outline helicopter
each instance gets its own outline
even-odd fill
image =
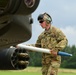
[[[28,66],[30,57],[27,51],[23,49],[18,49],[15,47],[11,47],[14,46],[15,46],[20,43],[28,41],[31,37],[32,33],[32,27],[33,21],[32,14],[37,8],[40,2],[40,0],[0,0],[0,70],[22,70],[26,68]]]

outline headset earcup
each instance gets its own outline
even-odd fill
[[[47,20],[46,19],[46,23],[49,24],[51,22]]]

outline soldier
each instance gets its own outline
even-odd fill
[[[58,71],[59,66],[60,68],[61,60],[61,56],[57,55],[57,52],[64,49],[67,45],[68,41],[66,37],[61,30],[51,25],[52,19],[50,15],[46,13],[42,14],[41,13],[38,17],[38,20],[42,28],[44,28],[44,30],[39,36],[35,45],[37,47],[49,49],[51,50],[51,54],[42,53],[42,75],[57,75]]]

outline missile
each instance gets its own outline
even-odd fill
[[[38,52],[51,54],[51,50],[42,48],[35,47],[22,44],[18,44],[17,47],[18,48],[27,50],[31,51],[35,51]],[[63,52],[59,51],[58,54],[58,55],[63,56],[71,56],[73,55],[65,52]]]

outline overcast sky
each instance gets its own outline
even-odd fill
[[[53,21],[52,25],[53,25],[61,29],[64,33],[68,39],[68,45],[76,45],[76,0],[40,0],[40,3],[38,7],[34,13],[33,12],[32,16],[34,20],[34,23],[32,25],[32,35],[31,39],[27,42],[25,42],[30,44],[31,43],[35,43],[39,34],[40,34],[43,30],[40,26],[37,20],[38,15],[42,13],[46,12],[52,16]]]

